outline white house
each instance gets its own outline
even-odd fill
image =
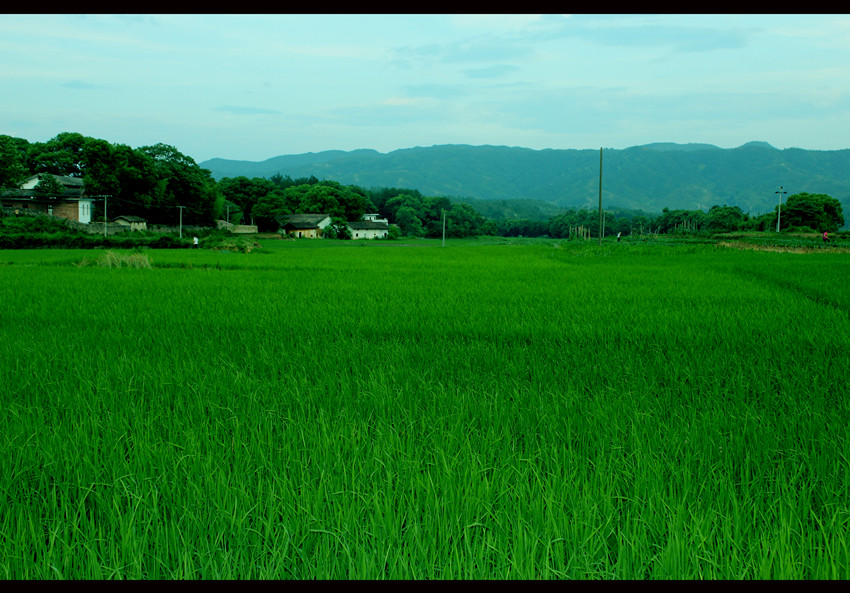
[[[287,235],[297,238],[320,238],[324,229],[331,224],[331,216],[327,214],[294,214],[286,216],[283,220],[281,228]]]
[[[387,219],[379,219],[377,214],[364,214],[361,221],[352,222],[346,223],[352,239],[364,239],[387,238],[389,226]]]
[[[4,207],[24,210],[46,214],[87,224],[91,222],[92,212],[92,199],[85,196],[85,188],[84,181],[80,178],[42,173],[30,177],[21,184],[18,189],[8,190],[2,194],[2,202]],[[55,196],[38,195],[34,190],[41,176],[51,175],[63,188],[62,194]]]

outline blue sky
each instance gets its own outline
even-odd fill
[[[42,142],[65,130],[135,147],[165,142],[200,162],[213,157],[259,161],[283,154],[367,148],[383,151],[441,144],[501,145],[534,148],[621,148],[654,142],[701,142],[729,148],[757,139],[781,148],[832,150],[850,148],[850,15],[515,15],[379,15],[247,15],[105,15],[0,15],[0,133]]]

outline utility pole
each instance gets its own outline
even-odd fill
[[[179,235],[181,239],[182,237],[182,213],[184,206],[177,206],[180,210],[179,227]]]
[[[442,212],[442,246],[445,247],[445,234],[446,222],[445,209],[443,209]]]
[[[777,220],[777,225],[776,232],[779,233],[780,231],[781,209],[782,195],[787,193],[787,191],[783,191],[783,187],[781,185],[778,191],[774,192],[779,195],[778,215]]]
[[[107,204],[108,196],[104,196],[104,236],[107,237]]]
[[[602,240],[603,222],[602,199],[602,147],[600,147],[600,155],[599,178],[599,236],[598,243],[601,247]]]

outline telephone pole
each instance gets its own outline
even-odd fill
[[[600,147],[600,155],[599,178],[599,236],[598,243],[601,247],[602,242],[603,222],[602,199],[602,158],[603,154],[602,151],[602,147]]]
[[[179,225],[179,237],[182,238],[182,213],[184,206],[177,206],[180,210]]]
[[[107,206],[108,196],[104,196],[104,236],[107,237]]]
[[[787,193],[787,191],[783,191],[783,187],[781,185],[778,191],[774,192],[779,195],[778,215],[777,220],[777,225],[776,232],[779,233],[780,231],[781,209],[782,195]]]
[[[443,209],[442,212],[442,246],[445,247],[445,232],[446,224],[445,209]]]

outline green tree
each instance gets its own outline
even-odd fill
[[[85,182],[86,191],[87,195],[108,195],[117,196],[121,191],[119,177],[121,167],[119,163],[120,155],[110,143],[104,140],[85,137],[80,151],[82,175]]]
[[[242,175],[234,178],[223,178],[219,180],[218,185],[226,201],[236,205],[242,214],[242,220],[246,219],[251,215],[263,217],[263,226],[267,227],[274,224],[269,218],[270,212],[274,205],[269,197],[270,193],[282,199],[283,194],[275,183],[267,179],[255,177],[250,179]],[[262,199],[264,203],[255,213],[254,208]],[[234,211],[230,210],[230,221],[234,223]]]
[[[369,197],[366,191],[359,187],[354,185],[341,187],[342,194],[340,199],[345,211],[345,219],[348,221],[356,221],[361,219],[364,214],[377,212],[376,208]]]
[[[643,215],[632,217],[631,222],[632,233],[637,234],[649,233],[653,225],[654,221],[650,217]]]
[[[322,232],[322,237],[329,239],[334,239],[349,240],[352,238],[345,219],[340,217],[332,217],[331,223],[324,228]]]
[[[26,140],[4,135],[0,135],[0,189],[9,188],[16,188],[28,175],[25,158],[28,143]]]
[[[415,209],[409,206],[402,206],[396,211],[395,218],[397,225],[402,236],[411,237],[420,237],[424,235],[424,230],[421,219],[419,218]]]
[[[34,188],[35,193],[41,196],[51,198],[60,197],[64,194],[65,190],[64,186],[51,174],[40,174],[38,182]]]
[[[401,193],[387,199],[383,202],[383,209],[378,211],[387,218],[390,223],[398,223],[398,211],[403,207],[413,211],[417,218],[421,218],[423,211],[423,197],[417,193]]]
[[[283,190],[296,184],[293,179],[288,175],[284,176],[280,173],[276,173],[268,178],[278,189]]]
[[[335,188],[325,185],[309,185],[304,184],[285,189],[288,205],[292,205],[292,212],[303,213],[328,214],[332,217],[345,218],[345,210],[339,200],[339,193]]]
[[[387,240],[397,240],[402,236],[400,228],[397,225],[393,224],[388,227]]]
[[[736,206],[718,206],[716,205],[711,207],[707,215],[706,226],[707,230],[716,232],[731,231],[738,230],[747,217],[744,214],[740,207]]]
[[[562,213],[551,217],[548,222],[548,232],[549,236],[559,238],[565,238],[570,236],[571,229],[577,226],[577,215],[575,209],[570,209]],[[501,225],[499,234],[503,236],[508,236],[501,233]]]
[[[821,232],[825,231],[834,232],[844,225],[843,209],[840,201],[825,194],[798,193],[789,197],[786,203],[782,208],[780,222],[781,229],[787,229],[793,227],[807,227]]]
[[[420,215],[425,229],[425,235],[428,237],[437,238],[442,236],[443,222],[443,212],[451,209],[451,203],[449,199],[445,197],[428,197],[423,200],[423,206],[420,211]]]
[[[276,189],[259,198],[253,207],[251,213],[255,223],[261,232],[275,232],[279,230],[280,226],[280,220],[286,215],[291,213],[287,206],[285,197],[282,191]]]
[[[395,220],[395,214],[399,207],[403,205],[411,206],[418,210],[422,204],[423,197],[419,191],[414,189],[384,188],[370,189],[369,197],[377,212],[384,218],[388,219],[392,224]],[[394,199],[400,196],[404,198],[401,202]]]
[[[162,218],[168,215],[168,211],[158,207],[156,196],[161,190],[162,185],[159,181],[159,176],[154,159],[143,151],[133,149],[126,145],[119,144],[112,147],[111,160],[114,164],[117,189],[107,187],[102,193],[109,195],[109,211],[119,215],[134,215],[142,217],[152,223],[171,222]]]
[[[27,157],[27,167],[32,174],[47,173],[63,176],[81,177],[85,166],[83,154],[83,147],[87,140],[82,134],[70,132],[63,132],[44,143],[34,143],[29,146]]]
[[[337,182],[331,181],[324,181],[314,184],[301,184],[289,187],[284,192],[287,207],[294,213],[305,213],[328,214],[349,221],[359,220],[364,213],[374,211],[374,206],[363,190],[354,186],[343,186]]]
[[[161,143],[151,146],[144,146],[139,149],[153,160],[157,179],[157,184],[153,192],[154,201],[172,225],[181,217],[180,206],[182,206],[182,223],[192,225],[211,225],[219,213],[215,210],[221,202],[218,195],[216,183],[209,170],[201,168],[192,158],[179,152],[175,147]]]

